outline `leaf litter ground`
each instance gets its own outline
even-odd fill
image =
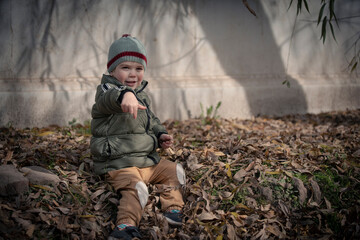
[[[276,118],[259,117],[251,120],[225,119],[192,119],[184,121],[169,120],[164,123],[175,140],[174,147],[160,152],[161,156],[183,164],[187,174],[187,186],[183,190],[186,203],[184,210],[185,217],[183,227],[178,229],[169,228],[160,210],[158,193],[167,190],[158,186],[149,186],[150,198],[139,228],[145,239],[337,239],[360,239],[360,172],[360,110],[350,111],[288,116]],[[22,196],[10,197],[0,197],[0,239],[105,239],[114,226],[119,195],[103,179],[92,172],[92,161],[89,149],[90,136],[88,126],[72,124],[72,126],[25,129],[0,128],[0,154],[1,164],[12,164],[18,168],[36,165],[49,169],[63,180],[58,186],[30,185],[30,191]]]

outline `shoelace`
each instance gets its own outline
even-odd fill
[[[168,211],[170,213],[181,213],[181,210],[173,209]]]
[[[133,227],[133,225],[124,223],[117,226],[117,228],[121,231],[125,229],[127,227]]]

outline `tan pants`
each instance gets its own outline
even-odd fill
[[[149,194],[148,193],[147,184],[160,184],[163,188],[168,190],[160,193],[160,198],[161,208],[164,212],[168,209],[181,209],[184,204],[182,195],[180,190],[180,186],[185,184],[185,175],[184,170],[180,164],[163,159],[162,158],[158,164],[150,167],[144,168],[131,167],[108,172],[108,180],[115,190],[120,192],[122,196],[119,202],[117,220],[117,225],[124,223],[128,223],[133,225],[138,226],[142,216],[145,207],[147,203]]]

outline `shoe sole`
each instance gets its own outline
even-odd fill
[[[109,240],[119,240],[119,238],[115,238],[115,237],[110,236],[106,239]],[[140,238],[134,237],[136,238],[132,238],[132,240],[140,240]]]
[[[167,217],[165,217],[169,224],[175,226],[182,226],[182,222],[178,222],[174,221],[171,219]]]

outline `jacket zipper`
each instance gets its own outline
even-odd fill
[[[153,151],[156,151],[156,140],[153,136],[149,134],[150,123],[151,117],[149,111],[149,107],[146,101],[143,101],[137,97],[137,94],[136,96],[137,100],[141,103],[146,106],[147,109],[145,110],[147,115],[147,119],[148,119],[145,130],[148,135],[153,139]],[[139,91],[143,89],[143,88],[141,89],[137,92],[135,93],[141,92]]]

